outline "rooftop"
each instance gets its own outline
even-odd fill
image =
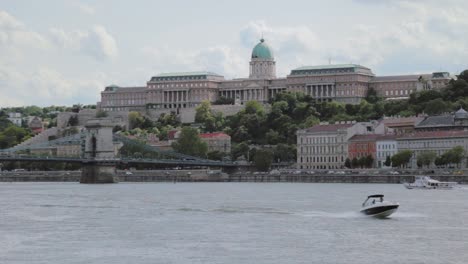
[[[468,137],[468,131],[462,130],[452,130],[450,131],[430,131],[418,132],[401,136],[402,137],[398,137],[398,139],[415,139],[434,138],[440,139],[443,138],[464,137]]]
[[[220,76],[221,78],[221,75],[212,72],[204,71],[197,71],[193,72],[181,72],[165,73],[161,73],[153,77],[180,77],[185,76],[183,77],[194,76]]]
[[[349,141],[376,141],[380,135],[374,134],[357,134],[350,138]]]
[[[203,138],[227,138],[229,137],[230,139],[230,136],[222,132],[217,132],[213,133],[206,133],[200,134],[200,137]]]
[[[274,56],[273,57],[273,52],[270,47],[266,44],[264,39],[262,38],[258,44],[256,45],[252,51],[252,53],[251,58],[255,58],[264,59],[273,60]]]
[[[354,125],[355,124],[330,124],[328,125],[316,125],[312,127],[304,129],[304,131],[309,132],[335,132],[339,130],[348,128]]]
[[[421,77],[425,79],[429,79],[432,78],[432,74],[416,74],[414,75],[404,75],[384,76],[377,76],[372,79],[371,82],[384,82],[403,81],[419,81],[417,80]]]
[[[429,116],[427,117],[418,124],[417,124],[416,128],[431,127],[440,127],[453,126],[454,124],[454,115],[452,114],[445,114],[443,115],[433,116]]]
[[[328,64],[330,65],[326,65],[308,66],[304,66],[294,69],[293,70],[293,71],[312,70],[318,70],[335,69],[354,68],[361,68],[365,69],[370,70],[369,68],[359,65],[355,64]]]
[[[105,92],[141,92],[146,91],[146,87],[121,87],[114,85],[110,85],[112,86],[107,86],[104,91]]]

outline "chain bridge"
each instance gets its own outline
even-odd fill
[[[87,122],[85,129],[78,133],[73,135],[32,145],[21,145],[8,149],[0,150],[0,162],[38,162],[42,163],[53,162],[59,162],[80,164],[82,173],[80,183],[112,183],[117,182],[116,171],[116,166],[124,166],[126,167],[137,166],[141,164],[154,166],[162,168],[172,168],[176,167],[187,168],[213,167],[220,168],[226,168],[238,166],[231,162],[210,160],[183,154],[148,145],[142,142],[112,132],[113,125],[109,120],[103,119],[94,119]],[[75,155],[64,155],[57,151],[58,148],[72,145],[79,149]]]

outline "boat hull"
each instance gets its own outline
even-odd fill
[[[380,218],[385,218],[389,216],[395,212],[398,208],[399,207],[398,203],[393,205],[377,206],[373,207],[365,208],[361,210],[361,214],[362,213],[366,215],[375,217]]]

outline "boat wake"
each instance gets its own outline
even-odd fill
[[[246,208],[240,207],[241,208],[235,207],[222,207],[218,208],[209,209],[187,208],[179,208],[178,211],[193,212],[203,212],[220,213],[224,213],[237,214],[235,213],[244,214],[290,214],[290,212],[283,211],[277,210],[273,208],[268,208],[248,207],[244,207]]]
[[[392,217],[397,218],[423,218],[427,217],[426,215],[422,214],[414,213],[400,212],[396,212],[396,213],[392,215]]]
[[[315,211],[305,211],[307,212],[302,212],[297,214],[305,217],[318,218],[329,218],[344,219],[361,218],[365,216],[356,211],[339,212],[335,212]]]

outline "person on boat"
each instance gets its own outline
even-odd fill
[[[372,204],[375,204],[375,199],[373,199]]]
[[[380,202],[383,202],[383,197],[380,197]]]

